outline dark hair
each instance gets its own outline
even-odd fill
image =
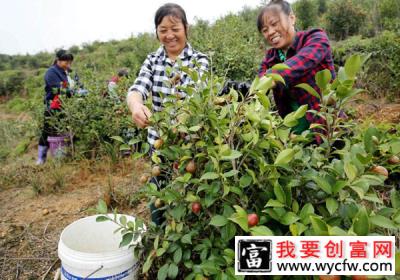
[[[128,77],[129,73],[129,71],[127,69],[123,68],[124,69],[120,69],[117,74],[119,78],[120,77]]]
[[[271,8],[271,7],[276,6],[280,7],[282,12],[288,16],[293,12],[291,6],[287,1],[283,0],[270,0],[270,1],[267,5],[263,7],[258,16],[257,21],[257,27],[260,33],[261,31],[262,33],[263,23],[264,23],[263,20],[264,13]]]
[[[66,50],[61,49],[56,52],[56,60],[59,61],[73,61],[74,57],[73,58],[73,54],[67,52]]]
[[[154,18],[155,28],[157,29],[164,17],[169,16],[175,17],[180,19],[182,22],[184,26],[185,33],[187,36],[187,30],[188,22],[186,16],[186,14],[182,7],[177,4],[171,3],[167,3],[160,7],[157,11]]]

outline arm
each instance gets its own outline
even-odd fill
[[[148,119],[152,114],[148,108],[143,105],[149,94],[151,90],[153,82],[153,76],[151,64],[149,57],[145,61],[142,66],[139,74],[134,84],[130,88],[127,95],[127,104],[132,114],[132,118],[135,123],[141,128],[147,127],[149,123]]]
[[[61,84],[59,83],[61,82],[59,77],[56,72],[52,69],[49,69],[46,73],[44,78],[46,87],[46,100],[51,100],[55,97],[54,96],[60,93]]]

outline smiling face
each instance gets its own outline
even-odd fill
[[[295,17],[293,13],[287,15],[278,7],[271,7],[264,12],[263,17],[263,24],[261,30],[261,32],[269,44],[274,48],[278,49],[287,50],[294,40],[296,32],[295,31]]]
[[[157,27],[157,35],[159,40],[164,46],[167,52],[168,56],[174,58],[178,56],[182,51],[185,48],[187,40],[185,26],[179,18],[171,16],[165,16]]]

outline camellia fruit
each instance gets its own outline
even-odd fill
[[[251,227],[256,226],[258,224],[259,220],[258,215],[254,213],[250,214],[249,213],[247,219],[248,221],[248,226]]]
[[[154,148],[156,149],[160,149],[162,147],[163,143],[164,143],[162,139],[157,139],[154,143]]]
[[[376,174],[381,175],[387,177],[388,177],[389,174],[387,169],[385,167],[381,166],[375,166],[371,168],[370,171]]]
[[[143,184],[147,183],[147,182],[149,178],[147,175],[142,175],[140,178],[140,182]]]
[[[391,164],[399,164],[400,162],[400,160],[398,156],[394,155],[392,156],[388,159],[388,163]]]
[[[154,166],[152,169],[152,176],[155,176],[156,177],[160,175],[161,174],[161,170],[160,166]]]
[[[164,207],[164,204],[162,200],[158,198],[157,198],[154,204],[154,205],[157,209],[162,207],[163,205]]]
[[[331,96],[330,95],[327,101],[327,106],[336,106],[336,100]]]
[[[199,214],[201,210],[201,204],[198,202],[193,202],[191,206],[192,208],[192,212],[196,214]]]
[[[187,165],[186,167],[186,171],[192,174],[194,174],[196,171],[196,165],[194,161],[195,160],[191,160]]]

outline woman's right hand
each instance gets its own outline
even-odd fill
[[[149,118],[150,118],[152,114],[149,109],[145,106],[143,104],[143,100],[141,94],[137,92],[132,92],[128,94],[127,101],[128,106],[132,114],[132,118],[135,123],[138,127],[143,128],[147,127],[149,124]]]
[[[132,102],[130,108],[130,109],[132,113],[132,118],[138,127],[143,128],[147,127],[149,124],[149,118],[150,118],[152,114],[148,108],[146,106],[139,102]]]

